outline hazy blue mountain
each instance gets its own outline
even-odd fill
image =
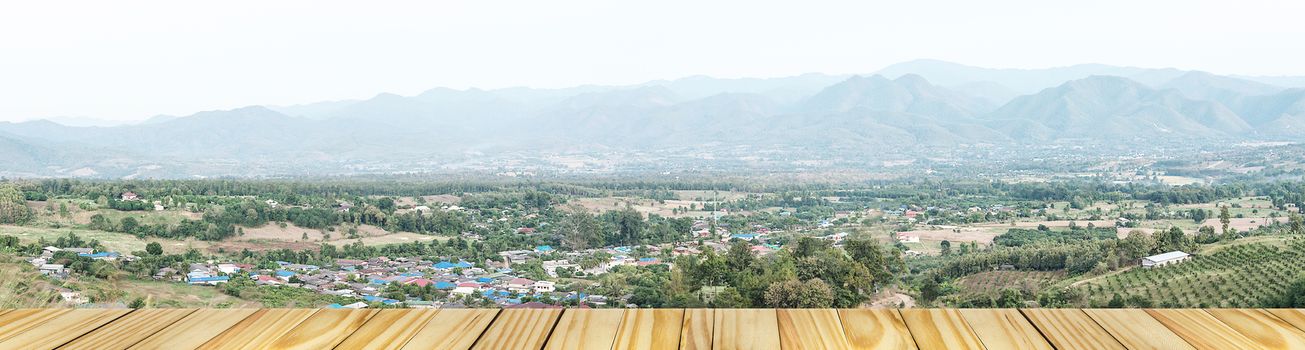
[[[891,80],[879,75],[867,77],[856,76],[822,90],[802,103],[800,110],[807,112],[825,113],[850,111],[857,108],[879,112],[892,112],[922,115],[946,120],[971,119],[978,113],[986,112],[993,108],[982,100],[933,85],[919,75],[909,74]]]
[[[1156,90],[1126,78],[1106,76],[1094,76],[1069,82],[1033,95],[1019,97],[987,116],[996,128],[1021,139],[1044,140],[1063,138],[1131,138],[1162,137],[1179,138],[1232,137],[1249,130],[1250,126],[1231,110],[1216,102],[1187,99],[1175,90]]]
[[[1129,77],[1152,86],[1162,83],[1182,74],[1182,71],[1171,69],[1152,69],[1114,66],[1098,64],[1082,64],[1064,67],[1037,69],[998,69],[977,67],[943,61],[926,59],[910,61],[892,65],[875,73],[892,78],[908,74],[914,74],[922,76],[935,84],[946,86],[957,86],[979,82],[992,82],[1006,87],[1020,94],[1032,93],[1070,81],[1097,75]]]
[[[328,102],[278,107],[253,106],[181,116],[161,116],[133,125],[75,127],[44,120],[0,125],[0,174],[119,177],[233,176],[288,173],[329,173],[343,169],[403,170],[415,162],[438,167],[448,161],[471,162],[506,154],[527,156],[562,153],[656,152],[671,148],[702,150],[743,149],[761,152],[784,149],[865,159],[882,153],[908,149],[951,149],[970,145],[1091,140],[1142,147],[1161,141],[1206,142],[1213,140],[1305,140],[1305,89],[1287,89],[1251,80],[1199,72],[1090,65],[1036,70],[985,69],[935,61],[913,61],[884,69],[886,75],[846,76],[812,74],[774,79],[718,79],[700,76],[627,86],[586,86],[558,89],[511,88],[490,90],[434,88],[413,96],[381,94],[365,100]],[[1048,85],[1021,96],[1018,91]],[[1104,72],[1123,76],[1091,75]]]
[[[286,115],[309,119],[324,119],[329,117],[339,110],[359,102],[358,100],[340,100],[336,101],[329,101],[283,106],[265,106],[270,109]]]
[[[1272,94],[1284,90],[1279,87],[1248,80],[1215,75],[1207,72],[1191,71],[1160,85],[1159,88],[1177,90],[1190,99],[1216,101],[1231,107],[1238,105],[1243,97]]]
[[[804,99],[821,90],[831,85],[847,79],[848,75],[832,75],[812,73],[797,76],[774,78],[714,78],[706,76],[695,76],[672,80],[657,80],[641,84],[645,86],[653,85],[666,87],[677,95],[687,99],[703,98],[724,93],[740,93],[761,95],[780,103],[792,103]]]
[[[1305,88],[1296,88],[1282,91],[1276,94],[1245,97],[1237,107],[1246,120],[1254,126],[1256,135],[1297,138],[1305,137]]]

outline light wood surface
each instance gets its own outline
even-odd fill
[[[852,349],[878,350],[899,349],[913,349],[917,348],[909,330],[902,319],[899,311],[884,309],[841,309],[839,313],[843,329],[849,340]]]
[[[569,349],[584,350],[604,350],[611,349],[623,318],[625,310],[617,309],[603,309],[581,312],[571,312],[563,313],[549,338],[545,350],[565,350]]]
[[[59,349],[80,350],[125,349],[177,322],[196,311],[195,309],[145,309],[134,311],[114,321],[96,329],[64,345]]]
[[[1037,330],[1017,309],[963,309],[959,311],[971,328],[980,339],[985,347],[995,349],[1019,349],[1052,350],[1052,346],[1041,336]]]
[[[683,325],[685,311],[680,309],[632,309],[625,312],[616,336],[612,349],[623,350],[671,350],[679,348],[681,331]]]
[[[922,349],[984,349],[983,344],[956,309],[904,309],[900,312],[916,343]]]
[[[211,350],[216,349],[262,349],[270,347],[273,342],[308,318],[320,310],[312,309],[263,309],[257,311],[240,322],[220,334],[199,347],[199,349]]]
[[[1194,348],[1172,331],[1167,328],[1144,311],[1139,309],[1084,309],[1087,314],[1124,346],[1130,349],[1150,349],[1163,350],[1172,349],[1181,350]]]
[[[1295,309],[773,309],[321,309],[0,309],[0,349],[423,349],[456,350],[489,349],[977,349],[1305,349],[1305,311]]]
[[[364,349],[369,350],[392,349],[400,349],[437,314],[438,310],[433,309],[417,310],[391,309],[380,311],[370,318],[366,323],[337,346],[338,349]]]
[[[1211,309],[1206,311],[1226,325],[1251,339],[1261,347],[1267,349],[1305,349],[1305,333],[1283,320],[1264,310],[1258,309]]]
[[[682,326],[680,340],[680,349],[689,350],[707,350],[712,349],[713,326],[715,325],[714,314],[715,310],[709,309],[686,309],[684,315]]]
[[[781,348],[786,350],[809,349],[850,349],[851,347],[847,337],[841,326],[841,322],[837,311],[832,309],[783,309],[776,310],[778,323]]]
[[[777,350],[781,348],[778,330],[777,310],[771,309],[716,309],[714,313],[713,321],[712,349],[723,350]]]
[[[301,322],[294,328],[271,343],[270,348],[283,349],[301,349],[305,350],[330,349],[337,345],[353,333],[378,312],[378,310],[361,309],[357,310],[340,310],[321,310]]]
[[[1158,309],[1145,311],[1197,349],[1254,349],[1259,347],[1255,342],[1220,321],[1204,310],[1196,309]]]
[[[43,315],[58,315],[50,318],[38,316],[35,323],[23,322],[6,323],[14,320],[0,320],[0,325],[25,327],[16,333],[11,333],[0,342],[0,349],[52,349],[67,343],[87,333],[128,314],[131,310],[119,309],[113,310],[99,309],[69,310],[65,309],[55,313],[39,313]]]
[[[1305,310],[1299,309],[1264,309],[1268,312],[1296,327],[1298,329],[1305,330]]]
[[[1020,309],[1026,317],[1045,337],[1052,345],[1059,349],[1125,349],[1125,347],[1083,311],[1078,309]]]
[[[509,309],[501,311],[496,321],[492,323],[488,329],[474,345],[473,349],[503,349],[507,350],[522,349],[541,349],[545,344],[546,339],[562,313],[562,309]]]
[[[501,310],[495,309],[442,309],[431,320],[410,339],[403,349],[424,350],[430,349],[445,350],[465,350],[470,348],[495,319]]]
[[[197,348],[243,320],[258,311],[257,309],[202,309],[190,314],[176,323],[171,325],[133,345],[131,349],[193,349]]]

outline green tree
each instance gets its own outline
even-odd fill
[[[27,207],[24,194],[11,184],[0,184],[0,223],[8,224],[21,223],[27,222],[32,216],[31,210]]]
[[[163,254],[163,250],[161,244],[157,242],[151,242],[146,245],[146,252],[151,255],[158,256]]]
[[[777,308],[827,308],[833,305],[834,298],[834,292],[828,284],[819,279],[813,279],[805,281],[801,281],[794,279],[771,285],[765,292],[764,296],[767,306]]]
[[[575,250],[580,250],[603,244],[602,226],[598,220],[584,208],[577,205],[571,206],[571,213],[561,220],[559,232],[562,236],[562,240],[563,246]]]

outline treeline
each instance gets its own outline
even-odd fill
[[[1087,241],[1113,239],[1118,237],[1114,227],[1102,228],[1073,226],[1063,230],[1053,230],[1045,226],[1041,226],[1037,229],[1027,229],[1013,228],[1002,234],[994,237],[993,244],[1006,247],[1015,247],[1036,244],[1052,243],[1057,244],[1068,244]]]
[[[1195,247],[1195,243],[1178,228],[1174,227],[1169,230],[1162,230],[1150,235],[1139,232],[1133,232],[1123,239],[1108,239],[1068,244],[1038,244],[1010,247],[995,247],[988,250],[952,256],[938,269],[941,276],[949,278],[957,278],[975,273],[997,269],[1005,265],[1018,270],[1035,270],[1046,271],[1065,270],[1073,275],[1090,272],[1103,272],[1116,269],[1122,266],[1136,263],[1141,257],[1175,250],[1190,251]]]
[[[698,256],[683,256],[675,259],[676,269],[610,273],[601,277],[600,282],[628,284],[632,295],[630,302],[645,307],[716,307],[727,308],[750,307],[801,308],[855,307],[866,301],[870,295],[884,285],[892,283],[895,276],[906,271],[898,250],[885,248],[872,241],[850,240],[840,249],[823,240],[808,237],[798,240],[793,247],[764,257],[758,257],[747,242],[735,241],[723,255],[709,250]]]

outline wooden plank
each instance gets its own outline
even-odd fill
[[[184,318],[195,311],[195,309],[138,309],[72,341],[60,348],[73,350],[78,349],[98,350],[103,349],[125,349]]]
[[[680,349],[689,350],[708,350],[712,348],[713,337],[714,315],[715,310],[709,309],[689,309],[684,311],[684,317],[681,330],[680,339]]]
[[[439,312],[435,309],[389,309],[380,311],[372,317],[360,328],[348,336],[337,348],[342,349],[401,349],[411,339]]]
[[[979,338],[985,347],[997,349],[1026,349],[1053,350],[1052,346],[1041,336],[1037,330],[1017,309],[963,309],[959,311],[967,323]]]
[[[243,320],[257,311],[257,309],[202,309],[192,313],[171,326],[149,336],[140,342],[132,346],[133,349],[195,349]]]
[[[1264,309],[1268,312],[1296,327],[1298,329],[1305,330],[1305,309]]]
[[[1157,320],[1141,309],[1084,309],[1085,313],[1123,345],[1130,349],[1194,349],[1191,345]]]
[[[853,349],[877,350],[898,349],[917,349],[916,345],[900,314],[896,310],[882,309],[842,309],[838,311],[843,329]]]
[[[905,323],[918,346],[923,349],[984,349],[980,340],[956,309],[905,309],[899,310]]]
[[[23,328],[20,332],[11,334],[0,341],[0,349],[52,349],[69,342],[131,312],[129,309],[84,309],[80,310],[58,309],[57,310],[34,313],[19,311],[6,314],[20,316],[27,315],[31,316],[20,321],[2,320],[0,325],[11,326],[26,324],[32,326]],[[44,317],[52,314],[58,315],[51,318]]]
[[[1250,349],[1259,347],[1255,342],[1220,321],[1210,314],[1200,309],[1167,309],[1163,310],[1155,309],[1146,312],[1198,349]]]
[[[211,350],[216,349],[261,349],[270,347],[272,342],[295,327],[319,310],[313,309],[261,309],[202,345],[199,349]]]
[[[723,350],[742,349],[762,350],[767,349],[781,349],[778,328],[777,312],[773,309],[717,309],[714,313],[713,336],[713,349]]]
[[[415,334],[404,347],[404,349],[418,349],[463,350],[469,349],[495,319],[500,310],[496,309],[442,309]]]
[[[72,310],[67,309],[17,309],[0,316],[0,341],[4,341],[8,338],[32,328],[45,323],[52,319],[64,315]]]
[[[1059,349],[1125,349],[1125,347],[1083,311],[1078,309],[1020,309],[1027,318],[1045,337],[1052,345]]]
[[[506,309],[501,311],[497,318],[475,344],[473,349],[541,349],[558,319],[564,311],[560,309]]]
[[[841,324],[837,311],[832,309],[778,309],[777,316],[781,349],[851,349],[850,345]]]
[[[1207,312],[1225,324],[1259,344],[1261,348],[1284,349],[1305,349],[1305,333],[1283,320],[1266,311],[1259,309],[1208,309]]]
[[[630,309],[625,312],[612,349],[651,350],[671,350],[679,348],[681,331],[683,325],[685,310],[681,309]]]
[[[271,343],[270,347],[278,349],[329,349],[334,347],[358,329],[379,311],[374,309],[323,309],[315,313],[281,336]]]
[[[573,309],[565,311],[557,323],[548,339],[545,349],[554,350],[574,349],[603,350],[611,349],[623,318],[625,310],[617,309],[585,310],[577,310]]]

